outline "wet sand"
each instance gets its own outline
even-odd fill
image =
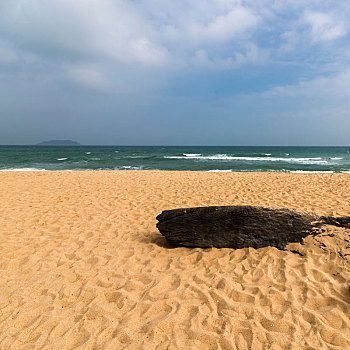
[[[0,178],[0,349],[250,349],[350,349],[350,230],[328,226],[323,234],[305,239],[304,244],[290,244],[285,252],[271,247],[257,249],[171,248],[155,228],[156,216],[164,209],[213,205],[254,205],[288,207],[314,212],[320,215],[350,216],[350,174],[224,173],[142,171],[88,171],[84,172],[1,172]],[[300,255],[288,250],[299,251]]]

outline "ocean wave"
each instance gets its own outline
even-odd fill
[[[344,158],[338,157],[333,157],[329,159],[333,160],[341,160]]]
[[[213,169],[211,170],[207,170],[204,172],[233,172],[233,170],[229,169],[231,170],[223,170],[217,169]]]
[[[67,158],[59,158],[56,160],[61,161],[63,161],[69,159]]]
[[[226,154],[219,154],[212,156],[203,156],[200,154],[185,154],[181,156],[164,156],[164,158],[171,159],[201,159],[205,160],[208,159],[212,160],[219,159],[228,159],[232,158],[233,159],[234,157],[227,156]]]
[[[115,167],[114,170],[142,170],[145,168],[142,166],[123,166],[119,167]]]
[[[210,160],[226,160],[249,161],[260,161],[283,162],[296,163],[307,164],[327,164],[329,161],[324,160],[320,157],[306,158],[296,158],[290,157],[292,158],[274,157],[260,157],[238,156],[229,156],[225,154],[219,154],[211,156],[193,156],[189,157],[185,156],[164,156],[164,158],[171,159],[187,159]]]
[[[306,170],[285,170],[285,172],[294,173],[334,173],[334,171],[322,171]]]
[[[119,167],[111,168],[106,167],[102,168],[88,168],[84,169],[80,168],[66,169],[56,169],[34,168],[29,167],[27,168],[10,168],[0,169],[0,172],[11,171],[15,172],[20,171],[31,171],[35,172],[40,171],[47,171],[51,172],[60,171],[113,171],[153,170],[162,170],[155,168],[146,168],[143,166],[123,166]],[[333,171],[329,170],[307,170],[273,169],[234,169],[211,169],[209,170],[194,170],[192,171],[209,172],[225,173],[234,172],[269,172],[292,173],[303,173],[307,174],[320,173],[340,173],[349,174],[350,170]],[[187,171],[182,169],[177,171]]]
[[[334,171],[327,171],[307,170],[296,170],[278,169],[280,170],[274,169],[264,170],[260,169],[246,170],[242,169],[238,170],[226,170],[214,169],[212,170],[205,170],[205,172],[273,172],[292,173],[337,173]],[[350,171],[343,171],[340,173],[350,173]]]
[[[3,169],[0,169],[0,171],[48,171],[47,169],[31,168],[7,168]]]

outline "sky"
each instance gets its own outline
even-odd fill
[[[83,144],[122,145],[350,145],[350,1],[310,0],[112,0],[0,0],[0,144],[32,144],[51,139],[72,139]]]

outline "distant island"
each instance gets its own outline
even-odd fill
[[[51,140],[47,141],[44,141],[35,145],[36,146],[80,146],[80,144],[78,142],[70,140]]]

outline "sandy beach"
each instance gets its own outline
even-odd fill
[[[232,173],[133,171],[67,171],[63,172],[0,172],[0,349],[240,349],[350,349],[350,231],[330,226],[319,236],[306,238],[303,244],[291,244],[283,251],[270,247],[258,249],[172,248],[155,228],[156,217],[162,210],[185,207],[216,205],[258,205],[296,208],[322,215],[350,216],[350,174]],[[288,250],[297,250],[300,255]]]

